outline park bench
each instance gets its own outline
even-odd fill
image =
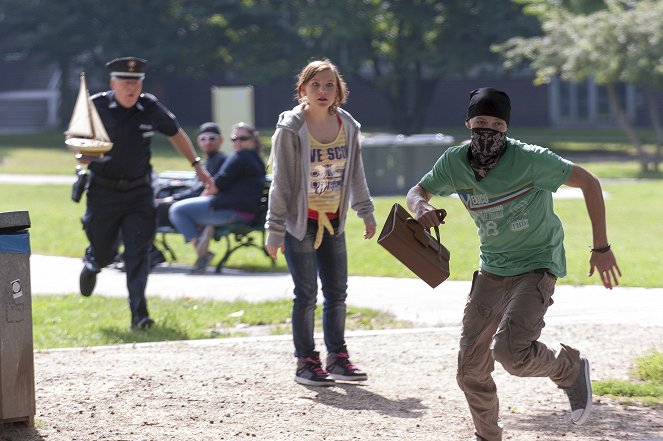
[[[250,224],[242,223],[231,224],[215,227],[213,238],[215,242],[221,243],[221,247],[224,251],[222,257],[215,266],[215,272],[220,273],[228,260],[235,252],[244,248],[254,248],[259,250],[275,265],[265,247],[266,233],[264,227],[267,213],[269,189],[271,184],[271,176],[268,175],[264,185],[258,212],[254,221]],[[189,172],[164,172],[158,175],[156,197],[161,198],[191,185],[195,182],[195,173]],[[168,222],[160,221],[157,229],[156,242],[170,261],[176,261],[177,257],[167,241],[167,236],[174,234],[181,234]]]

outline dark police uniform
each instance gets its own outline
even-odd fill
[[[90,244],[86,251],[84,259],[85,264],[81,277],[81,294],[90,296],[98,272],[113,261],[120,234],[124,245],[124,256],[132,327],[148,328],[153,322],[149,317],[145,295],[145,290],[150,269],[149,252],[156,226],[156,213],[153,190],[151,183],[151,140],[155,133],[159,132],[169,137],[176,135],[180,127],[174,115],[151,94],[143,93],[132,108],[124,108],[115,99],[113,90],[94,95],[92,99],[113,145],[103,162],[93,162],[89,164],[90,180],[87,196],[87,209],[82,221]],[[112,73],[120,78],[113,69],[122,73],[131,68],[126,63],[133,63],[133,72],[143,73],[147,63],[143,60],[127,57],[110,62],[108,66]]]

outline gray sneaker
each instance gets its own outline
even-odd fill
[[[338,353],[329,353],[327,357],[327,362],[326,369],[331,377],[336,380],[349,381],[367,381],[367,374],[361,370],[349,360],[349,354],[346,352],[340,352]]]
[[[205,255],[198,257],[194,265],[189,273],[192,274],[204,274],[206,271],[208,266],[215,256],[215,254],[211,252],[207,252]]]
[[[295,377],[295,381],[298,383],[311,386],[332,386],[336,383],[323,368],[319,356],[319,352],[314,352],[311,356],[305,357],[298,357],[297,364],[297,368]]]
[[[591,384],[589,362],[584,358],[580,358],[580,371],[573,385],[568,388],[563,388],[568,397],[571,407],[571,418],[573,423],[577,425],[583,424],[587,419],[591,411],[592,405],[592,388]]]

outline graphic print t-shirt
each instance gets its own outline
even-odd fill
[[[327,228],[331,235],[333,231],[325,213],[336,213],[339,208],[343,181],[347,160],[347,145],[345,132],[341,124],[337,138],[329,143],[321,143],[310,136],[310,170],[308,194],[308,208],[318,213],[318,233],[321,239],[323,232],[322,228]],[[319,240],[315,242],[319,245]]]
[[[480,268],[495,274],[505,276],[514,276],[537,268],[547,268],[558,277],[566,276],[566,264],[563,243],[564,234],[560,220],[553,211],[552,193],[568,180],[573,164],[544,148],[526,144],[509,138],[506,151],[497,164],[482,181],[476,180],[467,160],[468,145],[448,149],[435,164],[433,168],[420,182],[429,193],[445,196],[457,193],[477,227],[480,240]]]

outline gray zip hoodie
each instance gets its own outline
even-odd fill
[[[303,104],[280,114],[272,141],[273,169],[273,179],[269,193],[269,206],[265,227],[267,231],[267,245],[279,247],[283,244],[286,231],[299,240],[303,239],[307,230],[308,208],[308,197],[310,158],[310,145],[308,128],[303,113]],[[337,111],[346,134],[348,151],[347,163],[343,180],[339,210],[339,234],[344,231],[348,208],[351,207],[366,224],[375,226],[374,207],[365,178],[359,139],[360,133],[360,124],[347,112],[338,107]]]

